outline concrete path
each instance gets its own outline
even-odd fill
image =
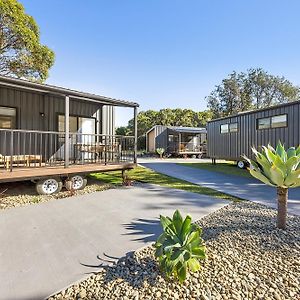
[[[51,201],[35,205],[7,210],[0,212],[0,299],[7,300],[27,299],[29,300],[42,299],[93,272],[98,270],[99,266],[109,263],[129,252],[154,241],[160,232],[159,222],[158,218],[159,214],[171,215],[176,208],[180,209],[184,214],[190,213],[195,220],[227,204],[228,202],[205,196],[151,185],[143,185],[136,187],[111,190],[69,198]]]
[[[174,161],[168,162],[170,161],[163,162],[162,160],[158,161],[145,160],[143,161],[139,161],[140,164],[150,168],[158,172],[210,188],[239,197],[276,208],[276,189],[265,185],[253,178],[241,177],[208,171],[203,169],[198,169],[193,167],[189,167],[178,164]],[[289,196],[288,209],[289,213],[300,215],[300,188],[289,189]]]

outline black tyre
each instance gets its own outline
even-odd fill
[[[57,177],[52,177],[54,178],[46,178],[39,180],[36,184],[36,190],[38,194],[43,195],[49,195],[57,193],[61,191],[63,185],[62,182],[61,178]]]
[[[246,167],[246,162],[241,160],[242,161],[238,161],[237,163],[237,167],[240,169],[245,169]]]
[[[87,179],[86,177],[82,175],[77,174],[72,176],[67,179],[66,178],[65,185],[66,189],[70,191],[71,190],[81,190],[85,188],[87,184]]]

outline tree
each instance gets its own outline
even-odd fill
[[[268,107],[272,105],[294,101],[300,99],[300,89],[283,77],[274,76],[261,69],[249,69],[245,74],[244,72],[238,73],[234,72],[229,75],[228,78],[222,80],[222,83],[216,87],[206,99],[208,103],[208,107],[212,112],[214,118],[222,117],[238,113],[244,111],[256,108],[257,109]]]
[[[44,81],[48,76],[48,71],[54,63],[54,52],[44,45],[40,44],[40,34],[38,26],[33,18],[25,13],[23,5],[16,0],[0,0],[0,74],[37,81]]]
[[[117,134],[115,135],[120,135],[124,136],[128,135],[128,128],[125,126],[119,126],[121,127],[117,127],[115,133]]]
[[[277,223],[277,227],[281,229],[286,229],[287,208],[288,194],[288,189],[298,187],[300,186],[300,145],[298,148],[292,147],[286,151],[282,144],[279,142],[275,150],[272,146],[268,145],[268,147],[262,147],[262,153],[258,152],[255,148],[252,149],[256,159],[256,162],[246,157],[244,157],[250,164],[250,174],[266,184],[277,188],[278,204]]]
[[[196,112],[190,109],[172,109],[168,108],[166,109],[162,109],[158,111],[151,110],[139,112],[137,117],[138,129],[138,136],[144,135],[145,133],[155,125],[174,126],[204,127],[206,126],[207,121],[211,119],[212,115],[211,111]],[[128,132],[133,135],[133,128],[134,124],[133,119],[128,122]]]

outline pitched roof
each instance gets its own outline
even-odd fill
[[[26,80],[20,79],[4,76],[0,76],[0,86],[4,86],[24,90],[34,91],[42,93],[51,94],[61,96],[68,96],[71,98],[101,103],[111,105],[117,106],[134,107],[138,107],[139,105],[138,103],[107,97],[90,93],[78,91],[62,87],[51,85],[33,82]]]

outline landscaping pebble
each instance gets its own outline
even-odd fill
[[[203,218],[197,222],[203,229],[203,237],[206,242],[207,250],[207,259],[202,262],[202,268],[199,272],[189,274],[186,281],[182,285],[171,279],[166,279],[159,270],[153,255],[155,250],[150,246],[142,249],[119,260],[115,265],[104,267],[97,273],[84,280],[49,298],[50,300],[67,299],[176,299],[207,300],[254,300],[258,299],[265,300],[300,300],[300,216],[288,216],[288,229],[284,231],[276,228],[276,211],[270,208],[247,201],[237,203],[233,203]]]
[[[57,199],[70,197],[76,195],[80,195],[93,192],[105,190],[112,187],[111,185],[103,183],[97,180],[93,179],[89,179],[89,183],[83,190],[73,191],[68,191],[64,189],[60,192],[56,194],[52,195],[38,195],[35,189],[34,183],[30,182],[20,182],[1,184],[0,187],[0,209],[6,209],[44,202]]]

